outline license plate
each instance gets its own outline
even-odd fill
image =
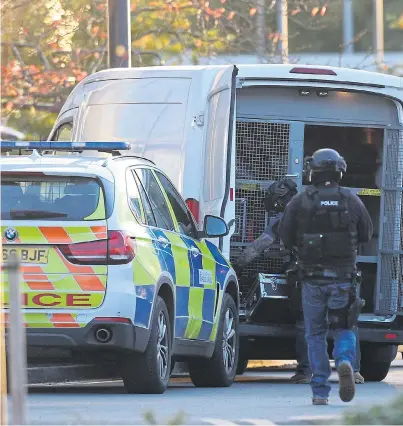
[[[48,257],[49,249],[41,247],[42,248],[20,247],[3,247],[2,256],[2,262],[7,262],[11,253],[16,253],[21,262],[25,264],[48,264]]]

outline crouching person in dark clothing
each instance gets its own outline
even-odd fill
[[[323,149],[315,152],[308,166],[308,176],[313,185],[295,196],[286,207],[280,225],[280,236],[286,248],[290,250],[296,247],[298,257],[300,277],[302,285],[302,301],[310,365],[313,373],[311,384],[314,405],[327,405],[330,391],[329,379],[331,372],[327,348],[327,337],[329,326],[334,330],[334,350],[333,355],[340,381],[339,394],[342,401],[349,402],[355,397],[355,383],[353,367],[356,357],[356,334],[354,330],[357,325],[361,302],[355,291],[357,250],[359,242],[367,242],[372,238],[373,228],[371,219],[367,210],[359,198],[348,190],[339,186],[342,174],[347,168],[345,161],[335,150]]]
[[[279,225],[284,209],[293,196],[297,193],[297,186],[293,180],[286,178],[274,183],[268,188],[264,201],[265,208],[268,213],[274,213],[273,217],[271,217],[267,226],[263,233],[254,241],[247,246],[235,261],[233,266],[235,271],[240,275],[243,269],[259,256],[273,244],[278,237]]]

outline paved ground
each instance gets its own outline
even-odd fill
[[[182,409],[187,417],[182,424],[267,424],[271,422],[279,424],[295,423],[297,418],[303,417],[339,415],[344,409],[354,409],[355,407],[391,401],[396,394],[403,389],[403,361],[395,361],[390,373],[385,381],[380,383],[368,383],[358,386],[356,399],[351,404],[344,404],[338,399],[337,382],[335,382],[330,405],[326,407],[315,407],[311,406],[309,385],[292,385],[287,382],[293,371],[249,372],[238,378],[236,383],[229,389],[196,389],[187,378],[173,379],[168,390],[164,395],[127,395],[120,381],[98,382],[91,382],[42,386],[36,385],[31,386],[29,398],[29,419],[31,424],[145,424],[144,414],[151,409],[159,423],[165,423]]]

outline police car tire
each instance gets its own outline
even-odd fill
[[[137,353],[125,354],[122,357],[121,372],[124,385],[128,393],[159,394],[164,393],[168,385],[171,369],[171,359],[172,339],[170,319],[167,307],[163,299],[158,295],[153,313],[152,323],[149,342],[144,353],[138,354]],[[168,347],[168,363],[166,373],[164,379],[161,379],[159,372],[157,354],[157,345],[159,332],[158,321],[160,313],[163,313],[166,323],[166,328]]]
[[[234,300],[228,293],[224,294],[223,299],[214,352],[210,359],[202,359],[190,360],[188,363],[189,374],[193,383],[196,387],[230,387],[235,377],[238,362],[239,348],[239,315]],[[224,364],[223,349],[224,339],[222,338],[225,320],[225,315],[228,309],[232,311],[234,320],[235,338],[236,343],[235,352],[235,359],[231,370],[228,374]]]

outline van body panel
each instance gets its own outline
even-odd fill
[[[301,95],[299,90],[294,87],[283,88],[277,87],[246,87],[238,90],[237,117],[256,117],[274,119],[306,121],[318,121],[368,124],[372,125],[398,124],[399,120],[396,107],[393,101],[383,96],[356,92],[343,92],[328,90],[306,90],[307,95]],[[318,93],[324,95],[319,97]]]
[[[124,140],[132,143],[133,153],[150,158],[163,170],[177,187],[185,199],[190,198],[198,200],[200,224],[206,214],[221,215],[229,225],[230,234],[220,240],[211,240],[214,244],[219,245],[224,255],[229,259],[233,249],[231,240],[239,225],[239,215],[236,209],[236,184],[237,148],[239,132],[246,131],[246,137],[267,142],[266,135],[257,136],[247,128],[255,125],[255,131],[266,131],[273,142],[278,143],[277,131],[289,152],[283,153],[281,174],[288,173],[296,180],[301,191],[305,133],[310,126],[340,126],[382,128],[401,125],[403,120],[398,112],[403,100],[403,79],[395,76],[343,68],[299,65],[229,65],[222,66],[151,67],[132,69],[107,70],[93,74],[80,83],[70,96],[55,125],[55,130],[69,110],[80,108],[80,113],[75,118],[73,138],[79,140]],[[236,68],[238,70],[235,101],[231,96]],[[320,70],[332,70],[336,75],[320,74]],[[301,96],[301,89],[312,91],[308,96]],[[236,106],[234,117],[230,117],[231,104]],[[256,194],[257,203],[264,191],[263,187]],[[290,72],[295,68],[304,68],[303,73]],[[270,183],[269,179],[265,184],[265,189]],[[326,93],[318,96],[319,90]],[[368,262],[377,263],[367,257]],[[273,170],[280,165],[275,163]]]

